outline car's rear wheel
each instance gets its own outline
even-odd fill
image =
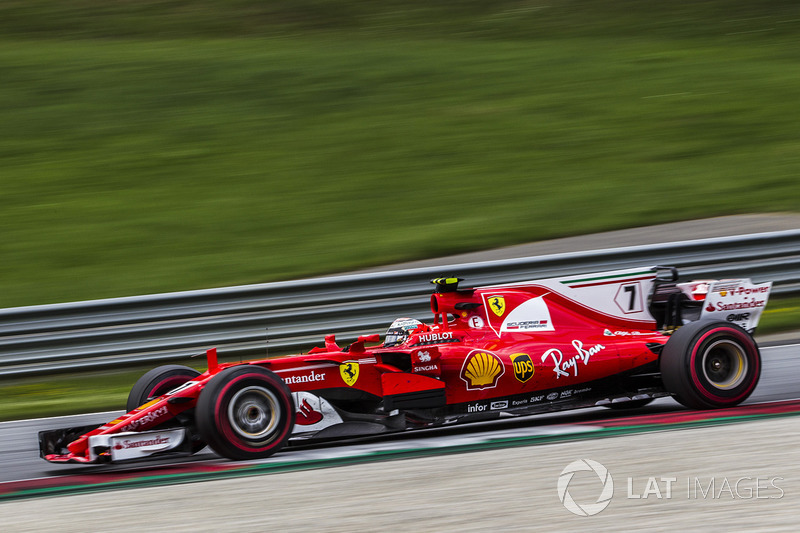
[[[680,328],[671,337],[664,347],[660,360],[662,380],[667,391],[671,392],[680,403],[693,409],[708,409],[730,407],[740,404],[753,392],[759,380],[761,368],[760,352],[753,338],[739,326],[721,321],[692,322]]]
[[[295,409],[290,389],[282,379],[272,372],[257,366],[243,365],[226,369],[211,379],[200,394],[196,410],[196,418],[200,435],[216,452],[225,457],[236,460],[254,459],[267,457],[277,452],[286,444],[294,426]]]

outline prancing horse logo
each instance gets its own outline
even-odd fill
[[[341,376],[344,382],[349,386],[353,386],[357,380],[359,376],[359,365],[357,362],[349,361],[342,364],[339,368]]]
[[[491,309],[497,317],[502,317],[506,309],[504,297],[502,296],[490,296],[488,299],[489,305]]]

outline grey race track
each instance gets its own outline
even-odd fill
[[[351,456],[406,447],[434,439],[438,442],[479,440],[484,436],[501,432],[519,433],[520,429],[543,431],[576,423],[612,417],[615,413],[603,408],[590,408],[557,413],[414,432],[364,440],[358,440],[333,446],[309,446],[282,452],[279,456],[291,455],[292,459],[300,461],[312,460],[320,455],[319,449],[325,449],[324,458]],[[103,423],[115,417],[120,411],[93,414],[0,423],[0,482],[13,481],[92,472],[130,469],[130,466],[52,465],[39,458],[37,438],[38,430]],[[762,346],[763,369],[760,382],[747,404],[800,398],[800,380],[795,379],[800,373],[800,343]],[[227,462],[207,449],[194,456],[138,464],[132,467],[156,470],[160,467],[179,462],[196,462],[223,464]],[[625,415],[676,411],[684,409],[672,399],[663,398],[642,409],[626,412]]]

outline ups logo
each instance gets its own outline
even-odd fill
[[[523,383],[527,382],[534,374],[535,371],[533,363],[529,355],[522,353],[510,355],[510,358],[513,364],[514,374],[517,380]]]

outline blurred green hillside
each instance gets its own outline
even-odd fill
[[[800,3],[785,1],[518,1],[196,0],[192,1],[6,0],[0,8],[0,307],[15,306],[270,281],[582,233],[734,213],[800,210]]]

